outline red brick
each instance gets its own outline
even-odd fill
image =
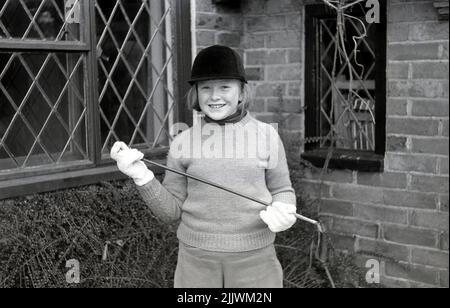
[[[425,211],[413,210],[410,214],[410,218],[409,220],[411,225],[428,228],[431,228],[443,230],[448,230],[449,226],[449,214],[445,212],[435,212]]]
[[[331,182],[348,183],[352,183],[353,181],[353,172],[349,170],[332,170],[330,169],[326,170],[322,175],[321,172],[321,168],[320,170],[316,170],[306,169],[304,172],[303,176],[307,179],[320,180]]]
[[[240,45],[241,35],[240,37],[239,33],[218,33],[217,36],[217,44],[223,45],[231,47],[239,47]]]
[[[333,197],[340,200],[350,201],[357,202],[379,203],[384,204],[384,199],[382,189],[374,187],[359,186],[353,185],[337,184],[333,186]]]
[[[320,201],[321,206],[320,207],[320,213],[325,214],[331,214],[343,216],[349,216],[349,217],[353,216],[353,207],[352,203],[335,200],[329,199],[323,199],[323,197]]]
[[[388,190],[384,190],[384,196],[385,204],[388,205],[404,207],[410,208],[427,209],[437,209],[437,198],[434,194],[415,192],[406,191]]]
[[[245,30],[249,32],[261,32],[261,31],[265,32],[285,29],[286,27],[285,16],[276,15],[274,16],[266,16],[250,17],[245,19],[245,26],[246,26]]]
[[[439,43],[416,43],[414,44],[389,44],[387,54],[389,60],[427,60],[439,59]]]
[[[337,217],[333,217],[333,224],[331,228],[332,232],[340,233],[350,235],[357,235],[365,237],[378,238],[378,225],[374,223],[357,220]]]
[[[301,56],[301,50],[299,49],[293,49],[295,50],[290,49],[288,55],[288,63],[300,63],[302,61]]]
[[[303,21],[301,17],[301,14],[297,13],[293,13],[295,14],[287,14],[285,15],[286,19],[286,25],[287,29],[292,29],[297,30],[302,28],[303,26]]]
[[[406,99],[392,98],[388,98],[387,101],[387,107],[386,105],[387,111],[387,115],[407,115],[407,101]]]
[[[385,269],[387,277],[388,276],[406,279],[429,284],[438,284],[438,269],[432,269],[424,267],[424,266],[401,263],[386,262]]]
[[[424,21],[437,20],[437,10],[433,6],[433,1],[427,1],[425,2],[402,2],[401,4],[391,5],[389,6],[388,21],[390,23],[395,23],[408,21],[413,22]]]
[[[212,1],[196,1],[196,9],[197,13],[200,12],[215,12],[216,10],[215,6],[212,3]]]
[[[299,97],[301,93],[301,85],[297,82],[288,85],[288,96],[290,96]]]
[[[439,159],[440,167],[440,174],[443,175],[449,175],[449,158],[447,157],[445,158],[441,158]]]
[[[412,104],[411,113],[412,116],[427,116],[444,117],[449,116],[449,101],[433,100],[414,100]]]
[[[259,81],[264,80],[264,68],[260,67],[251,67],[245,69],[247,80],[252,81]]]
[[[261,112],[265,111],[265,100],[263,99],[252,99],[252,102],[250,111]]]
[[[411,281],[406,280],[402,279],[396,279],[391,277],[387,277],[383,275],[380,278],[380,283],[383,288],[408,289],[412,288],[412,284]]]
[[[387,65],[387,78],[404,79],[408,79],[409,64],[407,63],[396,62],[392,62]]]
[[[449,137],[449,121],[447,120],[443,120],[441,121],[442,123],[442,131],[441,135],[447,137]]]
[[[393,136],[387,136],[386,141],[386,148],[388,152],[406,152],[408,151],[407,146],[407,137]]]
[[[382,225],[384,239],[388,241],[406,244],[437,248],[437,240],[438,236],[436,231],[416,228],[411,227],[407,226],[389,225]]]
[[[253,15],[264,14],[265,10],[265,4],[258,1],[240,1],[242,2],[242,6],[241,8],[242,12],[246,15]]]
[[[300,64],[296,64],[298,65],[280,66],[268,66],[267,69],[267,75],[270,80],[298,80],[302,79],[301,72],[301,68]]]
[[[409,250],[407,246],[390,243],[384,241],[371,239],[359,238],[357,245],[357,252],[362,252],[367,254],[376,256],[388,259],[403,261],[407,261],[409,258]]]
[[[416,289],[421,288],[419,289],[428,288],[436,288],[435,284],[432,285],[418,282],[410,280],[406,280],[402,278],[398,279],[396,279],[392,277],[388,277],[383,275],[380,279],[382,287],[397,288],[401,288]]]
[[[286,50],[259,50],[255,51],[246,51],[246,65],[261,65],[282,64],[286,64]]]
[[[435,173],[437,164],[437,158],[432,156],[418,155],[407,155],[393,154],[389,153],[386,157],[386,170],[411,172],[413,171],[417,172],[430,173]]]
[[[432,136],[436,136],[438,133],[439,121],[435,120],[427,119],[422,119],[400,118],[387,118],[387,132],[393,134],[417,135]]]
[[[445,195],[440,195],[439,198],[439,210],[443,212],[448,212],[449,210],[449,195],[447,194]]]
[[[439,236],[439,249],[448,251],[449,249],[449,235],[448,231],[442,231]]]
[[[421,62],[419,63],[412,63],[412,73],[413,71],[412,78],[415,79],[448,79],[449,66],[448,62]]]
[[[407,211],[403,209],[373,205],[354,204],[354,215],[355,217],[367,220],[374,221],[390,222],[392,223],[407,224]]]
[[[265,64],[266,58],[265,60],[266,55],[266,51],[264,50],[251,50],[249,51],[245,51],[245,64],[248,65],[265,65]]]
[[[263,83],[265,84],[261,84],[256,87],[256,97],[277,97],[286,95],[286,84],[280,83]]]
[[[266,34],[267,43],[267,47],[270,48],[290,48],[288,47],[300,48],[301,44],[300,40],[301,36],[300,32],[298,31],[281,31],[283,32],[271,33]]]
[[[442,287],[449,288],[449,271],[447,270],[442,270],[444,271],[440,271],[439,280],[441,288]]]
[[[299,190],[313,197],[317,197],[319,194],[319,190],[320,188],[321,196],[329,199],[330,195],[330,186],[326,184],[314,183],[316,182],[301,181],[301,186]]]
[[[238,30],[231,16],[223,15],[211,14],[197,13],[197,28],[199,29],[203,29],[220,30],[218,29],[227,30]]]
[[[415,97],[438,98],[449,98],[449,81],[447,77],[447,80],[429,79],[413,80],[411,81],[412,87],[410,90],[410,96]]]
[[[416,175],[412,175],[411,182],[411,189],[420,191],[425,192],[449,193],[449,178],[444,176],[434,176]]]
[[[196,33],[196,38],[198,47],[199,46],[209,46],[215,44],[215,31],[202,31],[198,30]]]
[[[357,172],[357,183],[364,185],[381,187],[394,188],[406,188],[406,174],[402,173],[397,173],[387,172],[381,173],[361,172]]]
[[[407,97],[430,98],[443,98],[449,97],[449,92],[448,88],[449,84],[448,80],[430,79],[422,79],[420,80],[395,80],[389,81],[388,85],[389,87],[388,91],[388,95],[394,97]]]
[[[280,103],[280,99],[268,99],[268,111],[271,112],[279,112],[298,113],[302,110],[301,102],[299,98],[283,98],[281,102]]]
[[[449,58],[449,43],[447,42],[445,42],[440,44],[440,59],[448,60]]]
[[[298,1],[286,0],[279,0],[275,1],[267,1],[265,2],[266,8],[266,13],[270,14],[279,13],[288,13],[297,12],[300,14],[302,7],[303,9],[303,5],[302,3]]]
[[[439,154],[442,155],[449,155],[449,139],[445,138],[412,138],[412,152],[419,153]]]
[[[285,122],[285,128],[289,130],[296,130],[298,131],[303,130],[304,126],[303,127],[304,119],[304,115],[300,113],[289,113],[291,114],[286,114]]]
[[[246,33],[243,37],[242,43],[242,47],[248,49],[264,48],[265,46],[265,34],[248,34]]]
[[[418,41],[437,40],[449,40],[449,28],[447,23],[443,22],[428,22],[426,23],[415,23],[411,24],[410,29],[410,39]]]
[[[449,269],[449,253],[447,252],[435,250],[431,250],[423,248],[416,248],[412,247],[412,262],[419,264]]]
[[[396,42],[403,42],[408,40],[409,38],[409,24],[403,23],[392,23],[394,24],[389,24],[387,28],[387,39],[389,43]]]

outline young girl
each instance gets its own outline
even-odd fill
[[[248,87],[242,62],[238,54],[228,47],[216,45],[202,50],[197,56],[193,64],[190,83],[192,87],[187,100],[191,108],[203,112],[205,118],[177,136],[172,142],[167,159],[167,166],[203,178],[271,203],[269,207],[171,172],[166,172],[162,185],[141,160],[144,156],[141,152],[129,148],[122,142],[115,143],[111,151],[111,157],[116,160],[119,170],[133,178],[143,199],[154,214],[166,221],[179,221],[177,236],[179,240],[179,250],[174,282],[174,287],[222,287],[241,288],[250,287],[273,288],[283,286],[283,273],[274,248],[275,233],[288,229],[295,223],[296,199],[290,180],[283,144],[273,127],[257,120],[248,113],[249,103]],[[207,156],[206,149],[211,149],[211,145],[218,147]],[[202,134],[207,126],[214,134]]]

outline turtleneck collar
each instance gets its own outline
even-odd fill
[[[205,122],[208,123],[215,123],[220,125],[224,125],[229,123],[233,124],[239,122],[247,115],[248,111],[241,112],[243,111],[240,110],[238,110],[233,114],[224,119],[220,120],[216,120],[212,119],[205,114],[204,117]]]

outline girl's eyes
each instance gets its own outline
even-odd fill
[[[225,86],[220,86],[221,91],[222,90],[226,90],[230,89],[230,86],[224,85]],[[206,90],[204,91],[209,90],[212,88],[207,86],[203,86],[199,88],[201,89],[199,90]]]

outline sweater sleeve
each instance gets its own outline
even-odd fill
[[[269,152],[270,154],[268,167],[265,174],[266,180],[266,184],[272,196],[272,202],[277,201],[296,205],[296,195],[291,183],[287,161],[284,146],[281,139],[276,131],[272,128],[270,133],[271,137],[269,138],[270,142],[270,147]]]
[[[187,196],[187,182],[186,177],[166,170],[165,176],[163,181],[161,184],[155,177],[148,183],[137,188],[144,201],[153,213],[161,219],[168,222],[178,221],[181,217],[182,206]],[[185,172],[186,168],[183,166],[181,158],[176,158],[171,154],[170,150],[167,159],[167,166],[180,171]]]

